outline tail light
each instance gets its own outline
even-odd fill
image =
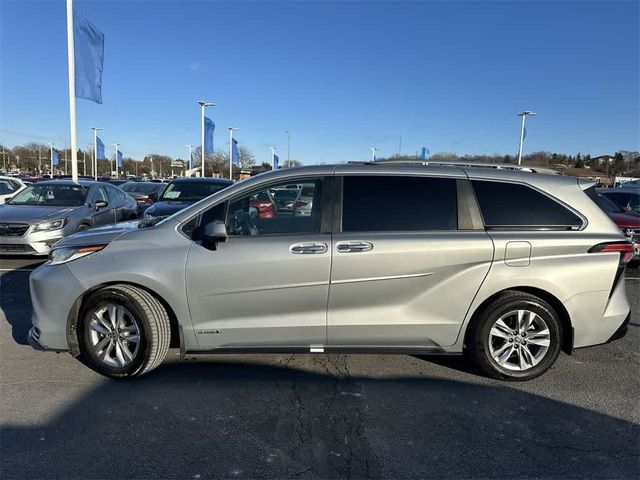
[[[612,253],[616,252],[620,254],[620,264],[625,265],[629,263],[632,259],[634,255],[634,248],[632,243],[628,242],[612,242],[610,243],[604,243],[598,244],[592,247],[587,251],[590,253]]]
[[[137,203],[153,203],[153,200],[149,197],[139,197],[135,199]]]

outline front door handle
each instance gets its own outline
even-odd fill
[[[348,241],[344,242],[338,242],[337,247],[338,252],[344,253],[355,252],[364,252],[369,251],[373,249],[373,245],[371,242],[361,241]]]
[[[328,248],[326,244],[322,243],[308,242],[310,243],[302,243],[294,244],[290,246],[290,253],[295,254],[321,254],[327,252]]]

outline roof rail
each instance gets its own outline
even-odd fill
[[[351,164],[376,165],[404,165],[443,166],[461,167],[472,168],[485,168],[501,170],[518,171],[543,174],[548,175],[558,175],[558,172],[549,168],[534,166],[517,165],[506,163],[490,163],[462,161],[447,161],[425,160],[420,159],[416,160],[402,160],[387,159],[361,162],[348,162]]]

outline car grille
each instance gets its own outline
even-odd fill
[[[30,245],[14,244],[0,244],[0,254],[5,253],[33,253],[34,249]]]
[[[11,223],[0,223],[0,237],[15,237],[24,236],[29,228],[29,224]]]

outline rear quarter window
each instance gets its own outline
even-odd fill
[[[514,183],[477,180],[473,180],[472,182],[484,220],[485,227],[497,229],[501,228],[572,229],[580,228],[584,221],[576,214],[555,200],[543,193],[526,185]]]
[[[342,230],[346,232],[457,230],[457,194],[455,179],[441,178],[398,176],[345,176],[343,182],[343,205]]]

